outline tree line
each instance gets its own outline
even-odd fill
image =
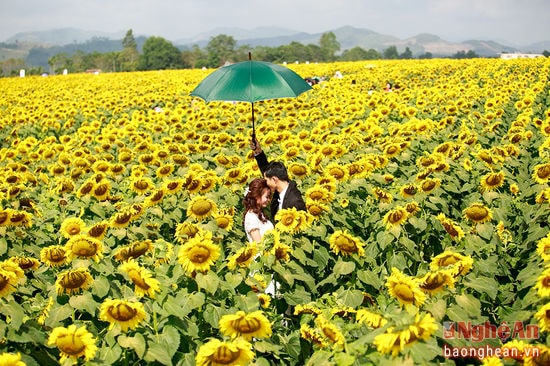
[[[415,56],[408,47],[400,54],[396,46],[390,46],[381,52],[374,49],[366,50],[358,46],[345,50],[339,55],[340,44],[333,32],[322,33],[318,43],[306,45],[296,42],[276,47],[258,46],[252,49],[247,45],[237,45],[237,41],[231,36],[223,34],[212,37],[204,49],[196,45],[188,49],[180,49],[164,38],[153,36],[145,39],[140,50],[131,28],[122,40],[122,49],[103,52],[86,52],[80,49],[71,54],[60,52],[48,58],[49,71],[39,67],[29,70],[28,74],[40,74],[45,72],[58,74],[66,70],[71,73],[99,70],[106,72],[142,71],[149,70],[197,68],[217,68],[228,62],[246,61],[251,50],[255,59],[274,63],[293,62],[322,62],[391,59],[428,59],[434,56],[429,52]],[[25,68],[24,60],[9,59],[2,63],[2,74],[6,76],[18,73],[21,68]],[[473,50],[456,52],[451,58],[462,59],[480,57]],[[549,56],[550,52],[544,51],[545,56]],[[36,53],[41,50],[30,50]]]

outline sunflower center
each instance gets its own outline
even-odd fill
[[[77,289],[81,287],[86,281],[86,276],[84,273],[78,272],[69,272],[64,276],[60,282],[60,283],[64,288],[69,289]]]
[[[487,185],[492,186],[498,186],[501,182],[501,176],[498,174],[491,174],[486,180]]]
[[[473,206],[475,207],[470,207],[466,212],[467,217],[474,221],[481,221],[485,219],[488,215],[488,211],[485,207],[479,206]]]
[[[64,353],[69,355],[76,356],[80,355],[85,350],[86,346],[84,342],[76,335],[72,334],[59,339],[57,343],[58,348]]]
[[[248,319],[244,318],[245,319],[240,319],[236,321],[235,328],[236,329],[241,333],[246,334],[254,332],[261,328],[260,320],[253,318]]]
[[[212,356],[212,361],[214,361],[213,364],[229,365],[239,358],[240,352],[240,351],[235,352],[231,351],[228,347],[224,345],[217,348],[215,353]]]
[[[443,225],[445,229],[448,233],[450,235],[453,237],[455,237],[459,235],[458,231],[455,228],[452,224],[444,222]]]
[[[437,274],[429,276],[426,280],[421,286],[421,288],[428,290],[434,290],[439,288],[445,284],[445,278],[442,274],[438,273]]]
[[[344,252],[352,253],[357,251],[357,247],[354,241],[353,241],[348,238],[341,236],[337,238],[336,242],[335,242],[339,249]]]
[[[115,319],[119,321],[127,321],[133,319],[136,315],[136,310],[130,306],[126,304],[119,304],[117,305],[109,308],[108,311],[111,316]]]
[[[81,240],[74,243],[71,250],[76,254],[83,257],[89,257],[94,256],[97,252],[97,246],[93,243],[86,240]]]
[[[413,291],[408,285],[399,283],[401,284],[399,284],[395,285],[394,290],[396,296],[405,302],[412,303],[414,300],[414,293]]]
[[[212,204],[207,201],[203,200],[202,201],[198,201],[191,207],[192,212],[198,216],[203,216],[208,214],[212,208]]]
[[[550,175],[550,165],[547,164],[547,165],[540,167],[537,171],[537,176],[542,179],[547,179]]]
[[[210,251],[205,247],[200,246],[193,248],[193,250],[192,254],[190,257],[191,261],[195,263],[203,263],[207,261],[210,257]]]

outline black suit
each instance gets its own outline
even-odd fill
[[[294,207],[298,210],[304,211],[306,210],[306,206],[301,193],[294,181],[290,181],[282,203],[282,208],[285,209]],[[263,174],[269,162],[263,150],[261,153],[255,156],[256,161],[260,170]],[[270,209],[271,216],[274,220],[276,214],[278,210],[279,202],[279,192],[275,191],[272,198]]]

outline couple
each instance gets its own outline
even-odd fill
[[[269,162],[258,141],[254,138],[250,145],[259,168],[262,173],[264,178],[255,178],[249,185],[247,192],[243,201],[244,207],[244,226],[247,237],[249,241],[259,242],[265,233],[274,227],[273,223],[278,210],[295,207],[298,210],[306,210],[306,206],[301,194],[295,182],[289,179],[286,168],[282,162]],[[271,200],[270,211],[272,221],[266,216],[263,210]]]

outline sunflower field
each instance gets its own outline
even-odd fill
[[[287,65],[302,76],[329,76],[298,98],[255,103],[257,137],[270,160],[282,160],[303,194],[308,211],[280,210],[276,226],[258,243],[248,243],[243,228],[242,198],[249,180],[261,176],[250,149],[251,117],[250,103],[204,102],[188,95],[211,70],[188,70],[101,74],[85,74],[0,79],[0,364],[5,365],[356,365],[550,365],[550,111],[550,59],[532,59],[413,60]],[[473,347],[504,351],[497,355],[445,355],[444,348]],[[452,324],[473,324],[473,333],[447,334]],[[263,291],[271,281],[278,285],[274,296]],[[381,90],[388,81],[399,87],[390,93]],[[330,77],[340,70],[344,78]]]

